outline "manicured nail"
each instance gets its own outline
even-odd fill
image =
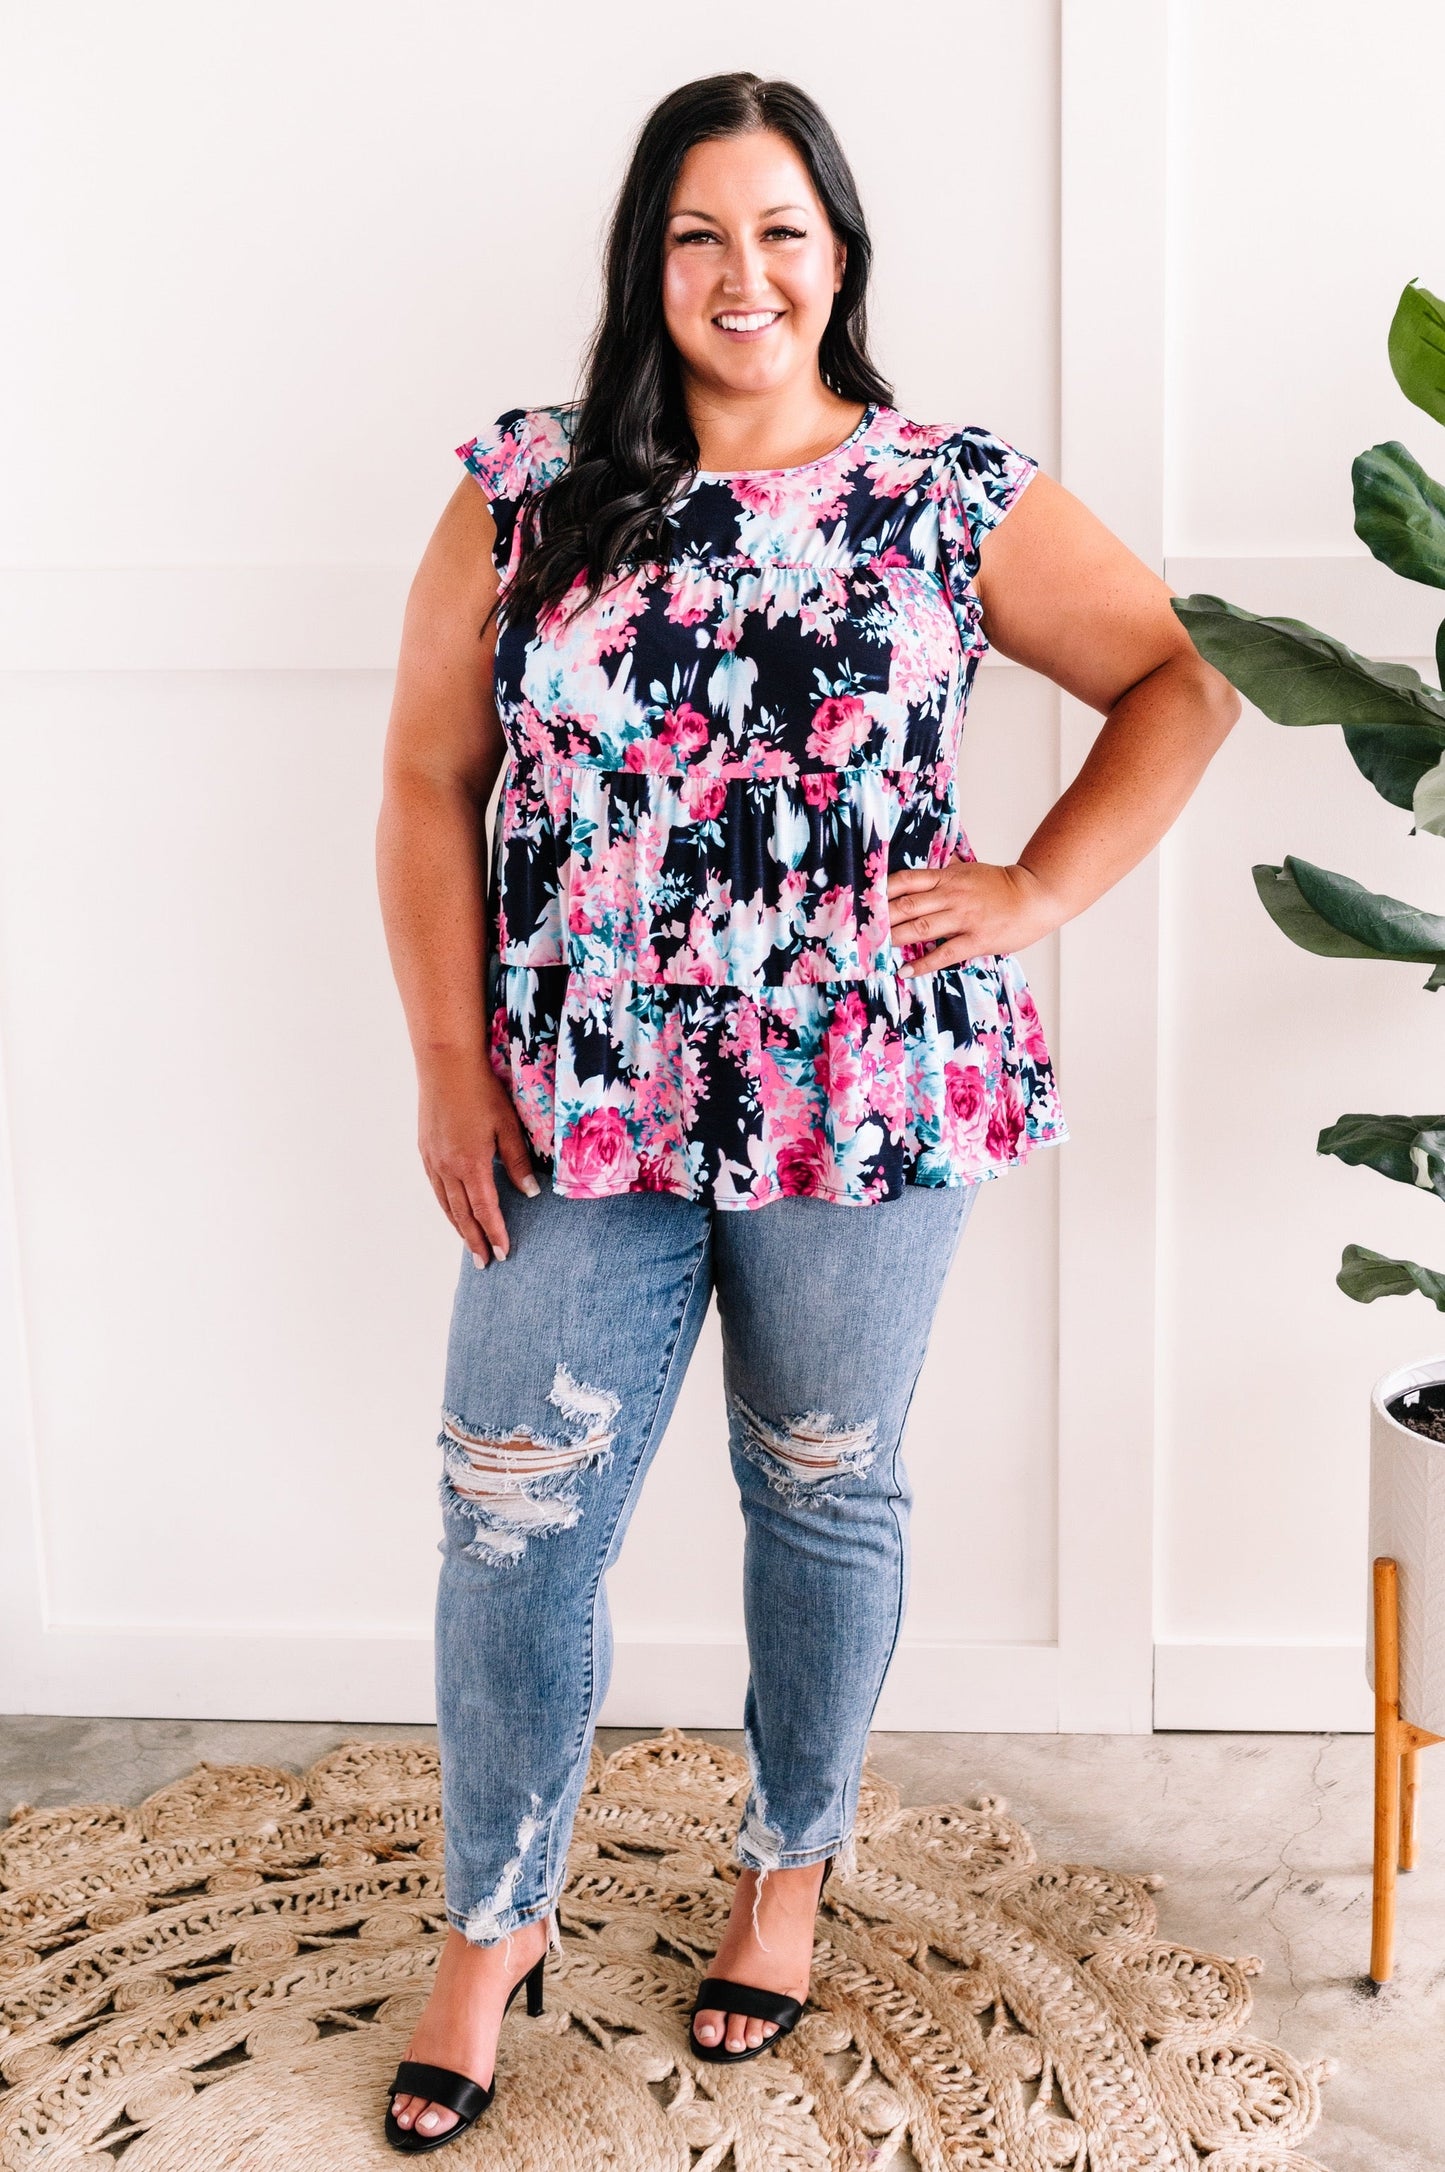
[[[482,1255],[476,1252],[472,1252],[471,1256],[476,1267],[481,1268],[485,1268],[489,1263],[487,1259]]]
[[[417,2123],[419,2128],[430,2130],[436,2127],[438,2116],[429,2110],[421,2116]]]
[[[535,1197],[540,1194],[541,1188],[536,1178],[529,1174],[522,1181],[521,1187],[526,1195]]]

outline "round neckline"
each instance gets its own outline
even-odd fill
[[[727,471],[695,470],[693,482],[767,479],[803,474],[832,460],[852,447],[870,428],[879,411],[879,402],[868,402],[863,415],[848,436],[828,451],[807,462],[785,467],[761,468]]]

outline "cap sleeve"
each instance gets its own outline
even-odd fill
[[[519,504],[530,484],[532,436],[530,410],[518,407],[504,411],[477,436],[454,449],[485,493],[496,531],[492,557],[500,573],[509,570]]]
[[[987,429],[971,425],[953,433],[943,447],[945,466],[944,486],[939,499],[940,530],[952,565],[965,582],[971,580],[979,567],[982,536],[999,523],[1038,470],[1040,462]]]
[[[569,440],[567,411],[562,409],[514,407],[504,411],[478,435],[454,449],[485,492],[496,530],[493,556],[499,573],[509,573],[517,552],[517,523],[522,499],[529,489],[541,488],[554,479],[566,464]]]

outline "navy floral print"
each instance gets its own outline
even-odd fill
[[[899,1197],[903,1184],[961,1185],[992,1177],[1067,1134],[1040,1020],[1017,958],[990,954],[911,978],[898,968],[931,947],[890,942],[888,873],[975,857],[959,820],[954,789],[960,730],[985,639],[973,580],[981,535],[1003,516],[1037,470],[1033,459],[982,428],[921,424],[875,402],[844,444],[800,468],[695,475],[671,502],[666,557],[626,567],[568,623],[583,581],[556,613],[509,622],[504,598],[520,549],[519,499],[564,469],[575,407],[512,408],[456,451],[489,498],[502,599],[495,659],[495,702],[508,745],[487,895],[489,1054],[560,1194],[582,1198],[657,1189],[742,1210],[795,1194],[862,1206]]]

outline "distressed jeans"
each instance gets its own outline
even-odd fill
[[[464,1253],[448,1341],[443,1419],[442,1536],[435,1644],[448,1920],[473,1943],[490,1944],[554,1910],[613,1652],[605,1584],[715,1291],[721,1321],[730,1457],[745,1520],[744,1607],[750,1670],[742,1718],[752,1781],[736,1842],[736,1860],[759,1871],[814,1862],[848,1845],[867,1738],[905,1610],[910,1496],[900,1445],[940,1291],[979,1187],[908,1187],[900,1198],[863,1207],[800,1197],[737,1211],[654,1191],[584,1201],[557,1195],[544,1165],[536,1198],[520,1194],[496,1165],[512,1251],[482,1271]]]

